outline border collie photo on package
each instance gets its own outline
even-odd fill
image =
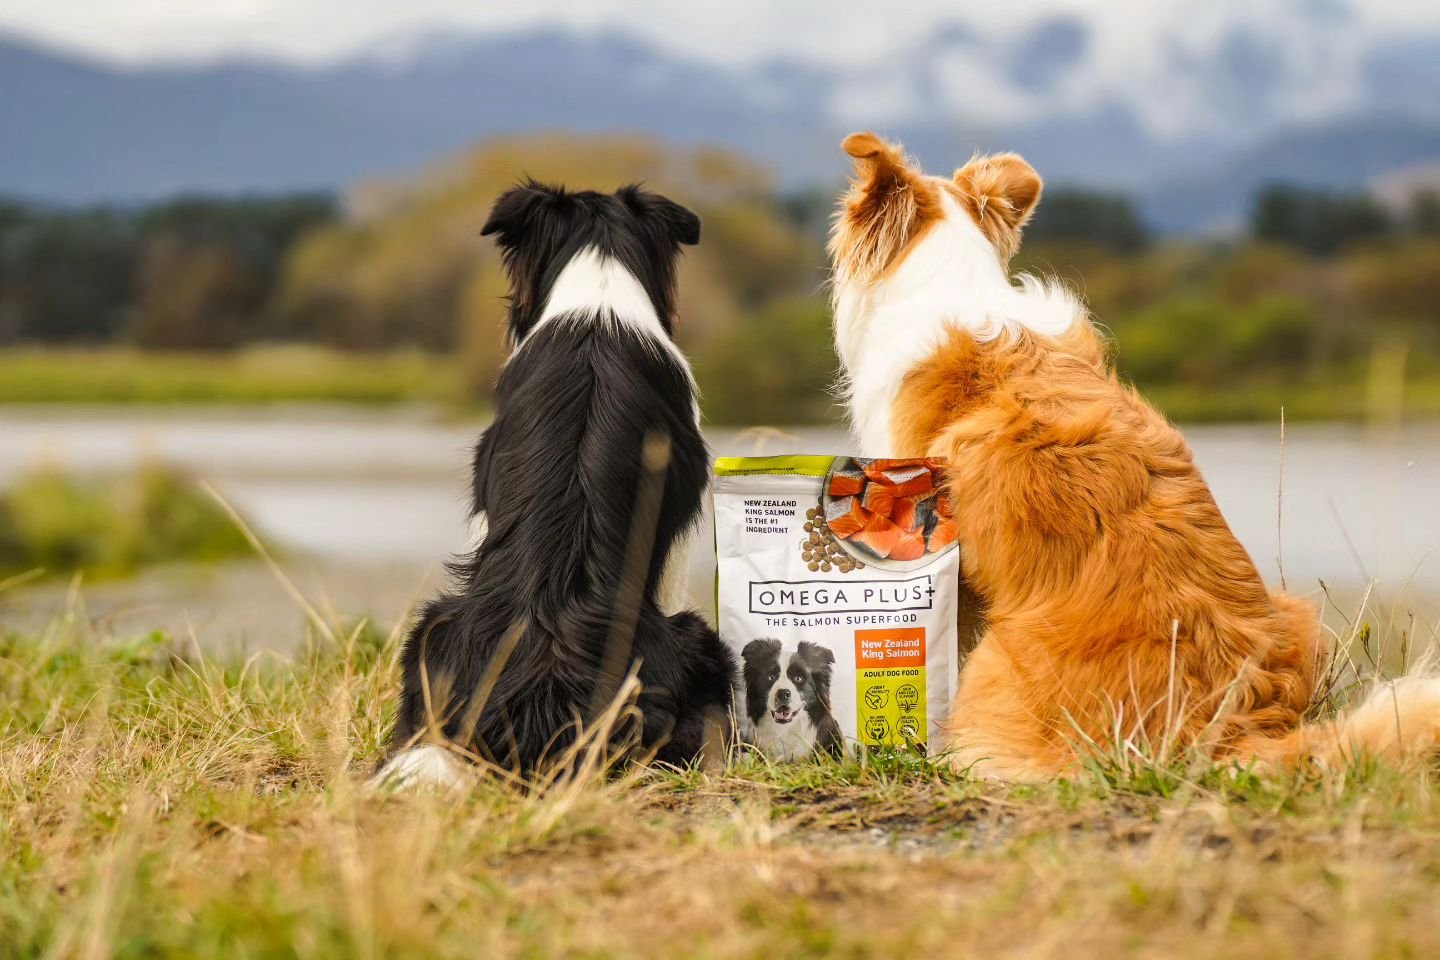
[[[842,742],[839,726],[830,712],[831,675],[835,657],[829,649],[813,642],[801,641],[793,648],[787,648],[776,638],[759,638],[749,642],[742,651],[746,714],[749,719],[751,742],[771,760],[790,760],[820,753],[837,754]]]
[[[564,760],[585,727],[609,706],[632,670],[641,684],[637,709],[609,738],[613,749],[683,765],[722,741],[736,673],[733,658],[714,631],[694,612],[671,612],[684,583],[673,571],[685,567],[684,541],[698,520],[709,471],[690,367],[672,339],[679,248],[699,241],[700,221],[692,211],[634,185],[610,193],[571,192],[531,181],[500,196],[481,232],[497,241],[509,276],[509,335],[514,349],[498,381],[495,420],[479,440],[473,459],[473,552],[453,564],[454,586],[425,606],[402,654],[403,687],[386,780],[457,782],[463,775],[462,754],[524,772]]]

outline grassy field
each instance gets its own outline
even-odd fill
[[[0,404],[248,404],[294,402],[326,402],[371,404],[418,403],[459,403],[462,391],[454,362],[417,352],[382,354],[349,354],[309,347],[260,347],[226,354],[145,353],[117,347],[88,350],[7,350],[0,354]]]
[[[0,636],[0,957],[898,957],[1419,957],[1440,955],[1440,767],[1399,770],[1375,766],[1268,777],[1196,763],[1157,764],[1123,751],[1078,779],[1026,788],[963,779],[910,756],[778,766],[743,757],[722,770],[592,776],[537,792],[491,777],[466,796],[390,795],[365,786],[381,750],[396,688],[396,637],[316,622],[313,641],[299,659],[220,663],[201,658],[192,638],[106,636],[77,610],[43,632]]]
[[[1283,407],[1288,422],[1317,421],[1378,422],[1389,423],[1402,418],[1416,420],[1440,418],[1440,379],[1416,377],[1390,396],[1376,398],[1369,383],[1359,379],[1292,384],[1264,382],[1238,383],[1226,390],[1203,389],[1183,384],[1145,387],[1141,392],[1172,420],[1182,424],[1276,421]]]
[[[149,353],[117,348],[86,350],[14,350],[0,353],[0,404],[209,404],[330,403],[388,405],[414,403],[466,410],[477,405],[475,397],[467,394],[456,358],[414,352],[382,354],[343,353],[317,348],[271,346],[217,354]],[[1378,399],[1372,375],[1358,370],[1350,378],[1297,383],[1262,380],[1235,383],[1225,390],[1205,389],[1179,382],[1145,388],[1145,394],[1173,419],[1184,423],[1274,421],[1283,406],[1290,421],[1361,420],[1377,417],[1440,418],[1440,377],[1413,373],[1400,390],[1387,380]],[[722,425],[746,425],[750,414],[726,409],[725,398],[749,387],[734,371],[724,370],[725,382],[706,390],[706,365],[698,365],[702,391],[714,401],[705,406],[708,421]],[[816,382],[806,393],[812,400],[783,422],[790,423],[831,408],[812,399],[825,392],[826,382]]]

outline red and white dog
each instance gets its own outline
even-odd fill
[[[1341,760],[1353,751],[1398,755],[1440,746],[1440,680],[1411,677],[1381,688],[1361,707],[1325,725],[1302,723],[1327,655],[1316,612],[1294,596],[1270,592],[1219,511],[1179,431],[1116,376],[1084,307],[1067,289],[1029,277],[1011,278],[1007,264],[1041,195],[1041,177],[1017,154],[977,157],[948,177],[926,176],[895,146],[864,132],[844,140],[856,171],[831,233],[835,338],[845,372],[853,427],[863,455],[945,458],[968,581],[987,606],[987,630],[963,668],[944,747],[957,766],[1015,780],[1048,777],[1073,769],[1086,751],[1125,741],[1198,745],[1217,755],[1279,763]]]

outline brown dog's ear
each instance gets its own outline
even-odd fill
[[[1004,153],[977,157],[955,172],[954,180],[977,222],[1003,258],[1008,259],[1018,250],[1021,230],[1031,216],[1041,197],[1043,181],[1035,169],[1018,154]]]
[[[883,142],[872,132],[866,131],[849,135],[842,143],[842,149],[850,156],[858,159],[875,157],[889,146]]]
[[[842,149],[853,159],[855,175],[845,196],[830,239],[830,252],[838,268],[854,280],[871,281],[881,274],[921,230],[941,215],[939,199],[933,188],[907,160],[901,147],[882,140],[871,132],[851,134],[842,143]]]
[[[876,177],[903,179],[919,174],[907,164],[902,146],[886,142],[869,131],[849,135],[842,143],[842,150],[853,159],[856,176],[862,179]]]

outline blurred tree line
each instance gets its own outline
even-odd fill
[[[485,398],[507,351],[504,339],[505,283],[497,250],[476,235],[496,196],[522,176],[606,190],[636,180],[691,205],[703,219],[702,242],[685,252],[681,273],[678,338],[707,374],[718,404],[748,400],[752,381],[783,382],[800,418],[824,416],[829,351],[781,357],[778,340],[769,352],[754,350],[774,330],[803,324],[816,336],[825,333],[823,305],[814,295],[824,280],[823,252],[794,227],[776,204],[768,178],[757,168],[731,154],[713,150],[678,151],[635,139],[551,137],[494,142],[418,183],[367,185],[349,197],[350,217],[312,232],[293,250],[279,292],[276,311],[326,344],[377,350],[408,343],[457,354],[474,393]]]
[[[495,196],[522,176],[604,189],[639,180],[692,206],[703,217],[702,243],[686,252],[681,279],[679,339],[694,361],[710,419],[721,423],[806,422],[830,417],[835,363],[830,347],[823,241],[837,190],[778,194],[763,170],[718,149],[678,150],[640,139],[551,136],[493,141],[415,179],[361,185],[343,197],[185,198],[144,208],[55,209],[0,201],[0,344],[124,344],[150,349],[219,351],[260,342],[290,341],[368,353],[413,348],[456,357],[473,397],[485,400],[504,356],[504,283],[496,250],[477,233]],[[1357,380],[1379,345],[1402,343],[1411,372],[1440,376],[1440,194],[1421,191],[1401,210],[1363,194],[1343,195],[1278,184],[1258,193],[1246,233],[1224,241],[1153,238],[1126,196],[1063,188],[1048,190],[1016,265],[1073,283],[1117,338],[1119,365],[1140,386],[1218,396],[1268,388]]]
[[[1057,275],[1083,293],[1094,314],[1114,335],[1119,368],[1138,386],[1181,398],[1186,411],[1242,410],[1246,391],[1283,396],[1367,385],[1377,354],[1401,355],[1404,361],[1389,374],[1440,378],[1440,194],[1422,190],[1413,195],[1404,209],[1395,209],[1366,194],[1342,194],[1277,183],[1257,192],[1245,234],[1223,242],[1173,238],[1162,243],[1133,231],[1139,222],[1117,212],[1128,207],[1122,197],[1073,199],[1055,190],[1042,203],[1017,261],[1019,268]],[[1059,193],[1062,199],[1063,218],[1045,215]]]
[[[221,349],[259,338],[285,336],[271,307],[287,256],[300,237],[336,217],[335,202],[325,195],[275,198],[183,198],[139,209],[112,208],[58,209],[0,201],[0,343],[97,343],[121,341],[143,347],[167,349]]]

